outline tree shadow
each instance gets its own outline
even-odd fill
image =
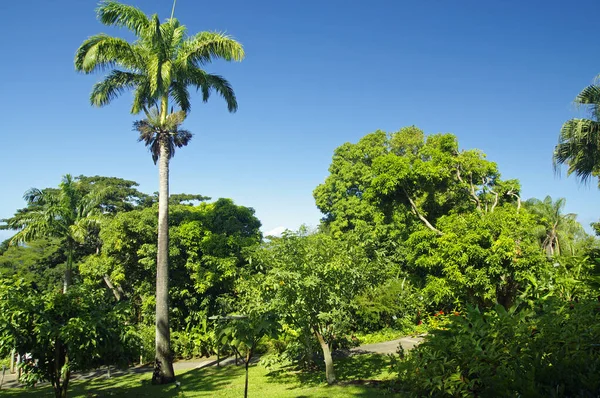
[[[244,368],[240,366],[233,366],[219,367],[212,366],[195,369],[176,371],[178,385],[174,383],[163,385],[151,385],[151,379],[152,373],[147,371],[142,374],[134,371],[124,374],[117,374],[108,381],[105,376],[92,379],[81,379],[73,382],[70,387],[68,395],[72,397],[87,397],[91,398],[110,397],[157,397],[166,398],[182,396],[189,392],[203,391],[208,393],[226,388],[230,385],[232,379],[240,377],[244,374]],[[50,397],[55,395],[48,386],[40,388],[28,389],[23,388],[3,389],[2,395],[18,397]]]
[[[118,372],[109,380],[102,376],[94,379],[81,379],[72,383],[69,389],[69,396],[90,398],[111,397],[124,397],[128,398],[139,397],[155,397],[168,398],[186,396],[190,393],[193,397],[200,391],[202,396],[212,397],[218,391],[231,390],[232,394],[237,387],[232,387],[232,380],[243,379],[245,371],[243,366],[228,365],[223,367],[210,366],[194,369],[176,371],[177,381],[181,383],[179,387],[172,383],[167,385],[151,385],[151,368],[142,374],[137,370],[131,370],[125,374]],[[335,363],[339,383],[330,390],[332,395],[339,396],[339,388],[348,388],[344,396],[367,397],[394,396],[385,385],[372,381],[381,379],[390,362],[386,356],[374,355],[360,355],[339,359]],[[284,389],[290,391],[291,395],[298,398],[319,397],[327,396],[330,387],[326,385],[324,365],[311,371],[297,371],[289,367],[266,373],[262,370],[255,374],[266,383],[288,384]],[[14,398],[45,397],[54,397],[51,388],[43,387],[30,390],[20,389],[2,390],[0,395]],[[307,392],[305,387],[315,387],[315,391]],[[253,385],[253,375],[250,374],[250,384]]]
[[[390,369],[391,362],[388,356],[377,354],[366,354],[362,355],[352,355],[334,360],[334,364],[337,380],[345,382],[365,380],[381,380],[382,374],[388,369]],[[296,370],[291,366],[272,371],[267,374],[271,381],[276,382],[286,383],[292,380],[297,381],[303,384],[321,384],[326,382],[325,373],[325,367],[323,363],[318,363],[316,369],[306,371]]]

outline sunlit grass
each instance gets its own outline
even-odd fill
[[[370,397],[395,396],[384,386],[361,385],[359,380],[388,380],[394,377],[389,371],[389,361],[385,356],[375,355],[361,355],[336,360],[336,370],[341,384],[333,386],[326,385],[323,371],[299,372],[288,369],[270,371],[260,366],[251,366],[249,381],[249,396],[263,398],[296,397]],[[231,365],[224,367],[208,367],[197,369],[178,371],[177,378],[181,385],[154,386],[150,384],[151,373],[136,374],[132,373],[108,379],[103,377],[87,381],[74,381],[69,389],[69,397],[209,397],[224,398],[243,397],[244,389],[244,367]],[[2,389],[0,395],[10,397],[50,397],[54,394],[49,387],[29,389]]]

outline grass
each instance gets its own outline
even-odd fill
[[[306,398],[311,397],[335,398],[340,397],[371,397],[396,396],[382,385],[376,386],[361,383],[365,380],[391,380],[394,374],[389,373],[389,359],[384,356],[374,354],[355,356],[336,360],[335,367],[340,384],[332,386],[326,386],[323,369],[307,372],[297,372],[290,369],[280,369],[272,372],[260,366],[251,366],[249,374],[249,397],[271,398],[288,397]],[[245,375],[243,366],[231,366],[223,367],[207,367],[199,369],[185,370],[177,372],[177,380],[182,384],[178,389],[175,385],[155,386],[150,384],[151,373],[140,374],[132,373],[110,379],[101,378],[85,381],[73,381],[69,389],[69,397],[146,397],[205,397],[224,398],[243,397]],[[53,397],[53,392],[49,387],[32,389],[3,389],[0,394],[7,397]]]

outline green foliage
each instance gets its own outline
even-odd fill
[[[137,40],[133,43],[103,34],[93,36],[84,41],[77,51],[75,58],[75,69],[87,74],[107,70],[112,70],[103,80],[94,86],[90,99],[91,103],[96,106],[104,106],[128,89],[134,90],[134,99],[131,112],[136,114],[160,103],[161,117],[166,117],[169,97],[184,112],[189,112],[191,108],[189,86],[194,87],[202,93],[203,98],[206,102],[214,90],[225,99],[230,111],[238,109],[235,95],[228,82],[220,76],[207,73],[201,68],[215,59],[223,59],[229,61],[241,61],[245,55],[242,46],[225,34],[212,32],[202,32],[192,36],[186,35],[186,27],[173,17],[160,24],[158,15],[147,16],[137,8],[109,0],[101,3],[98,9],[98,18],[104,25],[128,28],[135,36]]]
[[[576,214],[563,214],[563,210],[566,202],[564,198],[553,201],[550,196],[546,196],[543,201],[534,198],[530,199],[525,202],[526,207],[534,216],[539,226],[531,231],[537,235],[543,248],[549,257],[556,255],[564,254],[572,256],[578,254],[579,242],[586,239],[587,236],[582,226],[576,220]]]
[[[389,328],[380,329],[374,332],[366,333],[355,333],[354,336],[361,345],[379,343],[398,339],[407,335],[411,331],[415,329],[413,327],[410,331],[408,327],[401,330]]]
[[[413,287],[407,278],[400,279],[390,279],[381,284],[378,284],[365,290],[354,299],[354,303],[356,307],[355,314],[355,318],[359,330],[366,331],[374,331],[383,328],[392,328],[407,333],[411,331],[417,323],[417,314],[425,311],[425,307],[419,291]]]
[[[527,213],[519,210],[509,203],[487,213],[472,212],[467,214],[452,214],[438,219],[438,226],[445,233],[441,236],[423,228],[410,236],[408,243],[413,250],[408,259],[410,265],[414,264],[414,272],[421,277],[424,284],[422,293],[427,303],[435,308],[453,309],[458,305],[469,303],[490,307],[498,302],[507,308],[511,307],[520,291],[524,291],[532,278],[536,278],[543,274],[549,266],[535,238],[530,232],[535,224]]]
[[[378,241],[404,241],[415,226],[427,221],[434,230],[437,218],[448,213],[471,211],[477,209],[484,211],[503,203],[512,201],[519,190],[517,181],[501,181],[496,164],[486,160],[484,154],[477,150],[459,151],[456,137],[450,134],[439,134],[426,137],[421,129],[411,126],[391,134],[380,131],[365,136],[356,144],[346,143],[336,149],[329,169],[330,173],[325,182],[317,187],[314,192],[317,206],[325,215],[323,223],[335,235],[353,230]]]
[[[26,208],[18,210],[14,216],[4,221],[2,228],[17,231],[10,241],[13,245],[22,245],[17,247],[7,247],[0,260],[0,269],[3,275],[15,274],[32,281],[40,288],[50,288],[57,278],[56,272],[58,268],[64,273],[66,286],[71,283],[71,271],[75,263],[85,256],[95,252],[101,244],[98,236],[101,220],[118,211],[127,211],[148,201],[148,197],[135,189],[135,182],[113,177],[73,177],[66,174],[57,188],[31,189],[23,195],[28,204]]]
[[[267,271],[256,281],[262,285],[261,294],[283,318],[287,323],[300,327],[307,326],[330,339],[349,330],[351,326],[350,313],[354,297],[366,287],[370,276],[376,272],[376,266],[370,263],[359,247],[353,246],[324,234],[309,234],[302,230],[297,233],[286,232],[282,238],[274,239],[264,245],[252,254],[252,265]]]
[[[102,192],[102,200],[100,204],[103,213],[116,214],[117,212],[130,211],[139,206],[144,207],[151,205],[153,201],[152,197],[137,190],[138,183],[133,181],[115,177],[93,176],[85,176],[81,175],[75,178],[78,183],[78,189],[82,191],[84,195],[93,192]]]
[[[562,396],[593,396],[600,388],[600,358],[597,342],[600,337],[600,308],[597,302],[565,303],[552,299],[539,302],[538,312],[514,307],[509,312],[499,305],[484,313],[473,307],[467,307],[464,313],[447,316],[443,328],[432,330],[424,342],[405,357],[400,358],[397,365],[401,386],[415,396],[422,396],[424,392],[432,396],[529,396],[533,397]]]
[[[212,203],[203,202],[196,205],[182,204],[171,204],[169,217],[170,290],[172,325],[176,331],[191,330],[192,325],[200,325],[210,315],[227,313],[229,308],[221,308],[221,297],[231,295],[235,280],[246,265],[242,252],[247,247],[257,244],[261,240],[260,222],[254,215],[254,209],[236,205],[229,199],[220,199]],[[119,214],[103,223],[100,236],[103,242],[101,254],[88,257],[80,267],[80,272],[89,283],[100,283],[105,275],[129,297],[135,302],[136,320],[146,324],[154,323],[154,302],[153,298],[157,248],[157,205]]]
[[[26,282],[30,283],[42,291],[52,290],[59,285],[64,274],[64,264],[66,259],[60,245],[60,241],[56,239],[40,239],[29,242],[27,245],[7,245],[7,249],[0,255],[0,277],[9,278],[15,277],[24,279]]]
[[[177,357],[186,359],[197,358],[205,356],[210,356],[216,352],[217,342],[217,337],[214,329],[208,328],[206,320],[200,325],[188,324],[185,330],[180,331],[176,331],[171,334],[173,354]]]
[[[296,233],[287,232],[280,238],[275,238],[264,244],[251,255],[252,265],[262,272],[255,276],[254,283],[262,288],[256,290],[256,296],[268,303],[271,308],[280,315],[283,323],[290,325],[298,333],[294,347],[304,347],[305,351],[301,357],[312,358],[313,336],[317,339],[325,360],[327,381],[331,385],[335,380],[331,351],[333,347],[345,341],[345,336],[353,327],[352,316],[354,298],[370,284],[380,273],[379,264],[369,259],[361,246],[337,239],[323,233],[309,234],[305,228]]]
[[[597,159],[600,152],[600,85],[594,84],[583,89],[574,100],[575,104],[581,106],[587,110],[590,116],[588,119],[578,118],[571,119],[564,123],[560,131],[558,144],[554,148],[553,159],[555,170],[558,170],[561,165],[567,165],[567,171],[568,175],[575,174],[577,178],[586,183],[591,178],[600,176],[600,164]]]
[[[7,355],[13,347],[22,355],[29,352],[35,362],[26,365],[31,377],[27,378],[32,383],[40,379],[50,381],[57,392],[66,394],[70,372],[95,368],[101,365],[111,365],[126,366],[132,359],[140,345],[132,326],[127,324],[127,305],[115,305],[107,299],[106,292],[92,289],[84,285],[71,287],[66,293],[52,291],[42,294],[34,290],[22,280],[11,281],[3,278],[0,282],[0,355]]]

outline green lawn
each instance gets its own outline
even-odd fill
[[[357,380],[385,380],[394,377],[388,372],[389,361],[386,357],[377,355],[363,355],[339,360],[335,363],[340,385],[328,387],[324,381],[324,372],[296,372],[285,369],[271,372],[260,366],[250,367],[249,397],[271,398],[288,397],[370,397],[395,396],[382,386],[376,387],[351,383]],[[243,397],[244,383],[244,370],[242,366],[228,366],[223,368],[209,367],[178,372],[178,380],[182,384],[178,389],[174,385],[162,386],[154,386],[150,384],[151,373],[137,374],[129,374],[108,380],[101,378],[90,381],[76,381],[71,384],[69,397],[213,397],[217,398],[234,397]],[[50,397],[54,395],[48,387],[29,390],[17,389],[2,389],[0,395],[8,397]]]

